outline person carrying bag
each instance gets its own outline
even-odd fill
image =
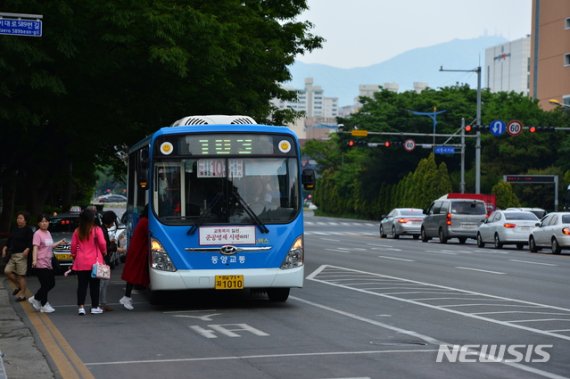
[[[78,281],[77,296],[78,313],[81,317],[86,314],[84,306],[88,287],[90,292],[91,304],[91,314],[100,314],[104,312],[99,306],[100,278],[90,276],[92,272],[94,264],[104,261],[101,257],[106,255],[106,245],[103,233],[101,229],[95,225],[95,212],[89,209],[84,209],[80,215],[79,220],[79,226],[75,230],[72,237],[71,246],[71,254],[73,258],[72,270],[76,272]]]

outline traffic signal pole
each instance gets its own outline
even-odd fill
[[[462,118],[461,127],[461,166],[460,187],[460,191],[461,193],[465,193],[465,120],[466,119]]]

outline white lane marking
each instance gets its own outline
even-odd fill
[[[452,255],[456,255],[458,254],[454,252],[442,251],[436,251],[426,250],[427,253],[442,254]]]
[[[522,260],[510,259],[510,261],[517,262],[532,264],[538,265],[551,266],[558,267],[558,265],[556,264],[543,263],[539,262],[528,261]]]
[[[430,344],[441,345],[452,345],[446,342],[438,340],[433,337],[409,330],[400,328],[360,316],[356,314],[337,309],[321,304],[320,304],[294,296],[290,296],[289,298],[312,306],[350,318],[397,332],[419,338]],[[518,369],[524,371],[530,372],[547,378],[556,379],[569,379],[566,377],[538,369],[520,364],[506,361],[498,358],[492,355],[487,355],[477,351],[480,357],[489,359],[490,358],[498,362]]]
[[[322,265],[307,277],[307,279],[333,286],[371,295],[390,299],[442,311],[448,312],[466,317],[489,322],[503,326],[524,330],[539,334],[545,335],[570,341],[570,336],[553,333],[538,329],[510,323],[452,309],[411,300],[380,293],[368,291],[316,278],[316,276],[328,267],[337,270],[343,270],[375,277],[398,280],[403,282],[412,283],[439,288],[443,288],[465,294],[474,294],[493,299],[501,299],[506,301],[519,303],[519,305],[509,305],[516,306],[540,307],[570,312],[570,309],[525,301],[470,291],[458,289],[446,286],[438,285],[396,277],[336,266],[328,265]],[[481,304],[489,306],[507,306],[496,304]]]
[[[536,319],[518,320],[510,321],[508,322],[514,323],[533,322],[542,322],[559,321],[563,321],[570,322],[570,319],[556,318],[548,318],[546,319]]]
[[[383,258],[385,259],[401,261],[409,262],[413,262],[416,260],[407,259],[403,258],[399,258],[386,256],[378,256],[379,258]]]
[[[506,273],[494,271],[480,269],[465,267],[455,267],[458,269],[474,271],[487,273],[501,275],[505,275]]]
[[[551,312],[533,311],[520,311],[516,310],[518,311],[502,311],[488,312],[484,312],[472,313],[477,315],[486,314],[512,314],[516,313],[529,314],[535,314],[556,315],[569,315],[566,313]]]
[[[100,366],[121,365],[147,363],[167,363],[205,361],[243,360],[256,359],[267,359],[293,357],[322,356],[351,355],[381,354],[386,353],[411,353],[426,352],[430,353],[437,352],[439,349],[419,349],[401,350],[394,349],[390,350],[376,350],[354,351],[319,352],[309,353],[293,353],[256,355],[238,356],[221,356],[209,357],[189,358],[167,359],[141,360],[112,361],[106,362],[99,362],[83,363],[87,366]]]

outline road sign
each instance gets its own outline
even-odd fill
[[[352,130],[351,133],[352,136],[357,137],[367,137],[368,135],[368,131],[366,130]]]
[[[15,19],[5,18],[0,18],[0,34],[3,35],[26,36],[29,37],[42,37],[42,20]]]
[[[510,183],[519,183],[523,184],[526,183],[530,184],[543,183],[555,183],[555,175],[504,175],[504,181]]]
[[[523,123],[517,120],[512,120],[507,124],[506,131],[509,135],[513,136],[517,136],[518,135],[522,132],[523,128]]]
[[[410,152],[414,150],[416,146],[416,144],[414,140],[412,139],[407,139],[406,141],[405,139],[403,146],[406,151]]]
[[[455,148],[450,146],[436,146],[434,150],[434,153],[437,154],[443,154],[441,155],[450,154],[454,154],[455,152]]]
[[[500,120],[494,120],[490,123],[489,128],[492,134],[497,137],[502,135],[504,134],[506,130],[506,126],[504,122]]]

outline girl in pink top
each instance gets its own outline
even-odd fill
[[[91,314],[99,314],[104,312],[99,306],[99,301],[100,279],[91,277],[92,266],[97,262],[104,263],[103,257],[106,253],[106,242],[101,228],[95,225],[95,212],[89,209],[84,209],[80,215],[78,228],[73,233],[71,244],[71,254],[74,260],[72,266],[72,270],[76,272],[78,280],[77,298],[78,310],[79,315],[85,315],[85,310],[84,305],[87,293],[87,288],[89,287],[92,305],[91,310]]]
[[[56,243],[53,242],[51,234],[48,229],[49,225],[49,216],[43,213],[38,219],[38,225],[39,229],[33,234],[33,252],[32,267],[36,269],[35,271],[40,283],[40,287],[34,296],[30,297],[28,301],[35,309],[44,313],[50,313],[56,310],[48,303],[48,293],[55,285],[55,273],[52,266],[53,248],[65,242],[64,238]]]

